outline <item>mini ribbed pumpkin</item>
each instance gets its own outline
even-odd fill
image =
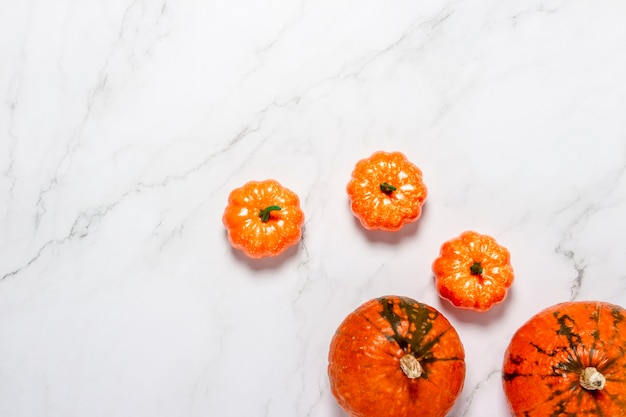
[[[415,221],[421,216],[422,208],[427,196],[427,189],[423,180],[422,171],[401,152],[391,152],[377,151],[369,157],[357,162],[354,169],[350,180],[346,188],[350,203],[351,210],[365,229],[393,232],[400,230],[404,225]]]

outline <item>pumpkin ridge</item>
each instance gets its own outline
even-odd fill
[[[607,395],[611,400],[616,402],[617,405],[618,403],[621,407],[626,408],[626,401],[624,400],[620,400],[618,394],[611,394],[606,392],[606,388],[605,391],[605,395]]]
[[[599,417],[603,417],[604,415],[600,403],[599,403],[597,395],[593,395],[593,400],[596,407],[596,412]]]
[[[369,324],[379,332],[384,335],[387,340],[391,343],[394,343],[398,345],[398,347],[404,351],[407,351],[399,344],[394,335],[389,335],[385,334],[388,329],[379,325],[375,320],[373,320],[362,312],[358,310],[353,312],[354,315],[359,317]],[[397,358],[397,355],[391,352],[386,352],[387,355],[393,358]],[[340,334],[349,338],[350,334],[343,334],[337,331],[336,334]]]
[[[354,314],[360,317],[364,320],[369,324],[373,326],[376,330],[382,334],[386,334],[385,333],[387,329],[380,326],[377,322],[373,320],[362,312],[357,310],[352,314]],[[385,335],[388,341],[393,342],[397,342],[393,335]]]
[[[533,342],[528,343],[535,348],[538,354],[539,353],[548,356],[552,358],[556,356],[558,354],[564,351],[568,351],[566,347],[559,347],[554,349],[550,352],[547,351],[537,344]]]
[[[618,329],[619,324],[623,321],[625,317],[621,313],[619,310],[613,309],[611,313],[613,317],[613,325],[614,331],[610,336],[609,343],[614,345],[615,340],[621,337],[623,338],[623,334],[620,333]],[[625,356],[626,354],[626,340],[621,343],[620,349]],[[612,358],[615,360],[616,358]]]
[[[594,355],[596,354],[598,341],[600,340],[600,322],[601,308],[598,306],[595,311],[590,314],[589,319],[595,323],[595,329],[592,331],[590,333],[593,338],[593,342],[591,346],[588,350],[588,363],[591,364],[594,362]],[[600,368],[600,364],[597,365],[596,368]],[[598,369],[601,371],[603,369]]]
[[[526,377],[535,376],[532,374],[523,374],[516,371],[512,371],[514,372],[503,372],[502,376],[504,380],[508,382],[513,380],[519,377]]]
[[[603,389],[604,394],[621,407],[626,409],[626,401],[622,400],[620,400],[620,398],[619,394],[615,394],[606,389],[606,386],[604,390]]]
[[[378,299],[384,309],[379,313],[390,325],[394,333],[393,338],[404,351],[408,353],[418,353],[422,351],[422,340],[432,329],[432,323],[439,315],[432,312],[420,303],[416,303],[419,307],[419,311],[404,298],[399,298],[397,304],[393,300],[387,299]],[[416,324],[415,331],[408,329],[406,336],[401,334],[399,328],[403,318],[392,310],[395,305],[405,312],[410,323]]]
[[[562,400],[561,400],[555,404],[555,411],[548,417],[559,417],[563,416],[566,410],[566,406],[569,401],[569,399],[564,399]],[[575,415],[569,414],[565,415],[568,417],[575,417]]]
[[[603,363],[595,367],[601,372],[606,374],[606,371],[610,371],[617,361],[617,358],[610,358]],[[606,378],[609,379],[611,378]]]
[[[424,359],[424,362],[430,362],[447,361],[451,361],[462,360],[462,358],[456,356],[448,357],[442,357],[438,358],[433,356],[433,357],[428,358]]]
[[[573,329],[576,325],[576,321],[566,314],[559,316],[559,312],[555,312],[554,315],[560,327],[557,331],[557,335],[561,335],[565,336],[568,341],[569,347],[578,358],[576,351],[577,346],[579,346],[586,350],[586,348],[582,342],[581,336],[577,333],[575,333]],[[567,321],[571,322],[572,326],[568,326]]]
[[[430,341],[422,346],[423,349],[430,349],[437,343],[438,343],[441,338],[442,337],[450,330],[449,326],[436,336]]]
[[[431,355],[427,356],[417,357],[422,365],[422,378],[428,380],[429,374],[430,373],[429,368],[425,365],[432,364],[436,362],[457,361],[461,359],[457,357],[445,358],[437,358]]]
[[[611,311],[612,316],[614,320],[613,323],[615,331],[617,332],[618,326],[618,324],[622,322],[625,318],[621,311],[617,308],[614,307]]]

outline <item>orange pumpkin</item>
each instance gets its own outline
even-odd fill
[[[350,199],[352,212],[360,221],[364,228],[371,230],[397,231],[404,225],[415,221],[420,217],[423,205],[427,196],[427,190],[422,179],[422,171],[412,163],[401,152],[388,152],[379,151],[367,158],[357,162],[347,187],[347,193]]]
[[[464,349],[457,333],[447,319],[434,308],[406,297],[388,296],[367,301],[346,317],[337,330],[330,345],[328,371],[332,393],[343,408],[351,417],[405,417],[409,416],[432,417],[442,417],[451,409],[463,386],[465,374]]]
[[[506,248],[498,244],[494,238],[487,235],[482,235],[472,231],[466,231],[459,236],[444,243],[441,248],[439,257],[434,261],[432,267],[439,295],[457,307],[483,312],[505,299],[507,292],[514,279],[513,269],[510,263],[510,253]]]
[[[626,417],[626,310],[619,306],[599,301],[580,301],[557,304],[536,314],[515,333],[505,353],[503,368],[503,386],[512,414],[521,417],[564,417],[577,416]]]
[[[278,255],[299,241],[301,237],[301,228],[304,222],[304,214],[300,207],[299,198],[295,193],[274,180],[251,181],[231,192],[222,219],[228,233],[228,237],[232,246],[243,251],[247,255],[252,258],[258,258]]]

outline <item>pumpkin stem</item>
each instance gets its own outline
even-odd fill
[[[470,268],[470,273],[473,275],[479,275],[483,273],[483,269],[480,263],[478,262],[474,262],[474,263]]]
[[[260,210],[259,212],[259,216],[261,219],[261,221],[265,223],[269,221],[271,211],[277,210],[281,210],[281,207],[277,206],[278,205],[273,205]]]
[[[397,190],[397,188],[385,182],[384,182],[380,184],[380,191],[388,195]]]
[[[423,369],[419,361],[411,354],[409,353],[404,355],[400,359],[400,366],[405,375],[409,378],[414,379],[418,378],[421,376]]]
[[[606,379],[602,373],[598,371],[595,367],[586,367],[580,374],[579,382],[582,387],[587,390],[603,390],[606,380]]]

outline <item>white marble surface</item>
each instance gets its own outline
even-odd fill
[[[330,394],[326,370],[329,340],[343,317],[367,299],[388,294],[408,295],[440,309],[458,329],[468,355],[465,387],[450,417],[507,416],[500,378],[502,355],[514,330],[538,310],[560,301],[590,299],[626,304],[626,26],[624,1],[311,1],[46,1],[0,2],[0,413],[3,417],[194,416],[345,416]],[[230,248],[220,219],[229,191],[249,180],[275,178],[299,194],[306,217],[302,244],[275,260],[251,261]],[[506,302],[484,315],[457,310],[437,297],[430,268],[442,242],[469,228],[492,235],[510,249],[517,279]],[[430,193],[421,220],[395,234],[364,232],[349,210],[345,187],[355,162],[379,149],[401,151],[422,169]]]

